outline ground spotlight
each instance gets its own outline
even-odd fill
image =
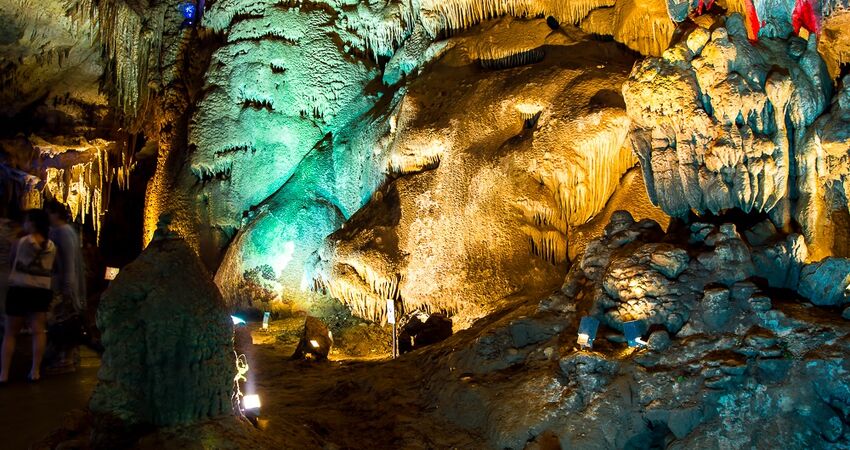
[[[625,337],[630,347],[636,347],[645,346],[646,342],[642,338],[644,331],[644,323],[638,319],[634,321],[626,322],[623,325],[623,329]]]
[[[589,316],[584,316],[581,320],[578,332],[578,344],[583,348],[592,348],[597,333],[599,322],[596,318]]]

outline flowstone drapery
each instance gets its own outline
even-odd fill
[[[315,286],[350,306],[355,315],[382,322],[387,298],[399,300],[400,309],[453,313],[461,327],[499,306],[508,296],[548,290],[564,273],[568,259],[570,228],[584,224],[603,208],[623,173],[636,163],[625,143],[628,125],[617,89],[628,68],[628,56],[612,46],[596,44],[573,30],[551,30],[542,19],[522,21],[507,18],[449,41],[441,57],[409,85],[396,113],[386,165],[394,179],[338,231],[328,237],[315,256]],[[510,30],[523,30],[524,40],[511,39]]]

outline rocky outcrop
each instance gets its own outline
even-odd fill
[[[793,290],[774,290],[755,273],[787,270],[780,266],[794,257],[761,259],[762,268],[753,264],[765,250],[765,245],[752,245],[734,224],[675,224],[666,235],[651,221],[634,221],[627,213],[617,212],[602,237],[591,242],[569,274],[561,291],[535,305],[518,308],[451,339],[454,352],[441,355],[427,394],[435,397],[442,417],[482,434],[492,448],[543,448],[552,441],[563,448],[705,448],[778,447],[840,448],[850,443],[850,387],[847,378],[850,323],[841,319],[840,309],[814,306],[795,294],[806,282],[785,285]],[[603,321],[592,349],[579,349],[575,335],[582,315],[592,315]],[[643,320],[646,346],[628,348],[622,333],[623,321]],[[835,273],[849,274],[833,262],[832,274],[812,283],[845,285]],[[800,237],[776,234],[770,242],[800,241]],[[810,268],[797,260],[797,270],[805,281]]]
[[[217,288],[191,248],[180,238],[164,238],[153,241],[137,260],[123,269],[104,295],[99,307],[97,321],[105,351],[97,385],[89,406],[103,425],[97,431],[107,443],[110,439],[132,439],[131,430],[150,425],[159,426],[185,425],[232,413],[231,393],[235,372],[232,324]]]
[[[624,144],[628,127],[618,90],[629,65],[618,62],[629,57],[612,46],[601,46],[574,30],[551,30],[543,20],[506,20],[482,26],[479,33],[451,38],[449,48],[408,86],[393,117],[386,166],[392,180],[340,229],[329,236],[315,255],[315,286],[350,306],[355,315],[374,321],[384,320],[386,299],[397,299],[403,314],[415,310],[446,313],[460,329],[496,308],[509,294],[540,295],[560,283],[567,266],[572,229],[586,223],[605,208],[623,173],[635,165],[635,158]],[[509,30],[528,30],[526,39],[514,40]],[[542,61],[528,57],[541,48],[545,49]],[[639,191],[632,205],[646,203]]]
[[[327,360],[329,354],[333,346],[333,335],[325,324],[320,320],[311,316],[307,316],[305,322],[304,329],[295,351],[292,356],[292,359],[314,359],[320,361]]]

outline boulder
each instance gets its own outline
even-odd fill
[[[647,341],[647,346],[650,350],[657,351],[661,351],[665,350],[671,346],[671,340],[668,332],[664,330],[659,330],[651,333]]]
[[[652,254],[650,258],[650,266],[660,272],[668,278],[673,279],[677,277],[687,268],[690,258],[685,250],[676,248],[678,249],[665,249]]]
[[[847,289],[850,284],[850,259],[844,258],[827,258],[819,262],[805,265],[801,270],[799,288],[799,293],[810,300],[814,304],[823,306],[842,305],[848,302]]]
[[[713,287],[705,289],[701,305],[702,318],[707,327],[714,330],[719,330],[724,327],[732,315],[729,290],[722,287]]]
[[[331,332],[325,324],[317,318],[311,316],[307,316],[305,322],[304,330],[295,351],[292,356],[292,359],[305,359],[326,360],[329,353],[333,345],[333,337]]]

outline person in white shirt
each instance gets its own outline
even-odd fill
[[[6,316],[2,350],[2,365],[0,369],[0,384],[8,381],[10,367],[16,344],[16,339],[24,324],[25,319],[28,319],[32,333],[33,359],[29,379],[34,382],[40,379],[40,370],[46,344],[46,316],[52,300],[53,294],[51,287],[53,271],[58,249],[48,237],[50,224],[47,214],[40,210],[31,210],[26,213],[23,229],[27,234],[12,247],[12,266],[9,276],[6,303]]]

